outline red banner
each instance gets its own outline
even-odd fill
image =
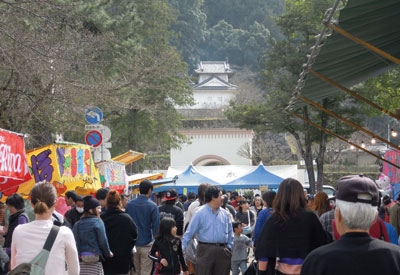
[[[386,162],[383,162],[383,174],[387,175],[390,179],[390,183],[395,184],[400,183],[400,169],[398,169],[392,165]],[[395,150],[391,150],[386,152],[384,158],[397,165],[400,165],[400,152]]]
[[[29,173],[26,159],[25,148],[23,137],[15,133],[14,133],[0,129],[0,191],[14,191],[17,186],[25,181],[30,179],[30,175]]]

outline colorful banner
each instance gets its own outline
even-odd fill
[[[126,164],[113,161],[104,161],[96,164],[99,169],[101,177],[103,178],[102,183],[104,183],[104,186],[113,189],[121,191],[126,188],[127,188],[127,179],[126,174],[125,165]]]
[[[395,184],[396,184],[400,183],[400,169],[398,169],[392,165],[387,163],[388,162],[383,162],[383,168],[382,173],[386,175],[390,178],[390,183]],[[391,150],[386,152],[384,158],[389,161],[399,166],[400,166],[400,152],[395,150]]]
[[[91,155],[90,146],[79,144],[51,144],[46,146],[31,150],[27,152],[27,157],[32,176],[32,179],[20,185],[17,192],[26,198],[36,182],[46,180],[52,183],[56,188],[58,195],[64,195],[67,190],[75,190],[77,194],[84,195],[94,194],[97,189],[101,188],[100,176],[98,170],[95,166]]]
[[[24,140],[22,136],[12,132],[0,129],[0,192],[9,194],[13,194],[18,187],[18,185],[31,178],[29,172],[26,157]]]

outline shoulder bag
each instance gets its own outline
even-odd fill
[[[36,275],[44,275],[45,267],[52,247],[60,228],[57,226],[53,225],[49,234],[42,249],[39,253],[33,260],[28,263],[23,263],[18,265],[14,269],[7,273],[7,275],[29,275],[27,274]]]

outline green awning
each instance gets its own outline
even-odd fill
[[[289,104],[289,108],[296,108],[306,104],[298,98],[301,95],[317,103],[322,99],[330,97],[342,92],[337,86],[341,86],[349,89],[354,85],[369,79],[397,66],[400,61],[400,0],[349,0],[344,8],[340,12],[338,22],[331,22],[333,26],[345,32],[359,40],[357,43],[335,31],[314,48],[318,49],[309,58],[308,63],[312,66],[305,66],[304,70],[300,76],[299,83]],[[315,75],[319,74],[333,82],[329,83]],[[372,51],[375,46],[379,52]],[[333,83],[338,84],[336,87]]]

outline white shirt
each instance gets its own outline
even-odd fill
[[[185,217],[184,224],[184,229],[186,226],[190,221],[192,217],[197,210],[197,209],[200,205],[200,201],[198,199],[194,201],[189,205],[189,207]]]
[[[14,231],[12,239],[11,252],[11,269],[22,263],[26,263],[30,261],[41,251],[53,224],[51,220],[36,220],[26,224],[18,225]],[[69,275],[79,275],[79,260],[75,240],[72,232],[67,226],[61,226],[50,253],[45,269],[45,275],[65,274],[65,262],[67,263]]]

